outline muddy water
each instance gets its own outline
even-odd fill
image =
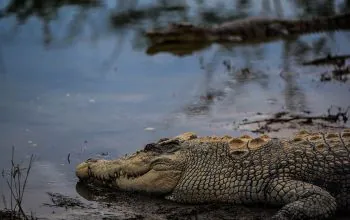
[[[272,1],[259,1],[260,4],[223,2],[227,7],[222,12],[222,5],[208,2],[201,6],[189,1],[187,9],[173,11],[165,10],[162,5],[142,3],[138,4],[107,1],[96,4],[78,5],[73,1],[65,5],[39,7],[26,10],[20,5],[14,10],[2,14],[0,22],[0,119],[0,167],[6,169],[10,168],[11,146],[15,146],[15,157],[25,165],[30,154],[35,154],[35,159],[29,179],[29,183],[24,201],[24,208],[40,214],[51,213],[52,209],[41,205],[46,202],[50,202],[46,192],[60,192],[73,197],[78,196],[75,186],[77,180],[74,175],[74,168],[77,163],[90,157],[112,158],[131,152],[160,137],[173,136],[185,131],[195,131],[201,135],[253,133],[236,127],[242,120],[271,115],[279,111],[309,112],[313,115],[326,114],[330,105],[346,108],[350,105],[350,83],[335,80],[320,82],[320,75],[333,67],[301,67],[300,62],[329,54],[350,54],[350,32],[325,33],[303,36],[294,40],[273,42],[265,44],[239,46],[225,48],[215,45],[190,55],[179,57],[169,53],[161,53],[151,56],[144,53],[147,49],[146,40],[140,35],[141,31],[173,21],[182,21],[186,18],[194,22],[215,22],[214,18],[208,20],[210,13],[235,16],[252,15],[269,15],[292,18],[315,14],[328,14],[346,9],[343,1],[335,1],[335,9],[325,6],[286,4],[274,5]],[[140,13],[130,19],[125,16],[116,23],[110,23],[110,16],[126,8],[142,11],[146,8],[155,8],[162,13]],[[5,179],[0,180],[0,192],[7,196],[9,192]],[[4,13],[15,1],[2,1],[0,5]],[[250,73],[241,72],[248,67]]]

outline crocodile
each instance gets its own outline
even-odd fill
[[[344,129],[339,132],[321,132],[315,133],[303,130],[289,138],[272,138],[266,135],[254,138],[244,135],[240,137],[224,136],[210,136],[198,137],[194,132],[187,132],[172,138],[163,138],[156,142],[147,144],[143,149],[115,160],[95,159],[91,158],[77,165],[76,174],[80,182],[103,186],[117,190],[143,192],[154,195],[162,196],[167,199],[180,203],[197,204],[207,203],[248,204],[263,204],[280,207],[271,219],[327,219],[333,216],[336,212],[349,210],[350,206],[350,129]]]
[[[225,22],[221,24],[209,25],[196,25],[184,22],[176,23],[170,23],[166,29],[155,29],[147,31],[145,34],[151,42],[152,45],[155,45],[165,43],[208,42],[231,43],[259,43],[284,38],[292,37],[304,34],[329,31],[346,30],[350,30],[350,13],[344,13],[332,16],[322,16],[304,19],[284,19],[265,17],[251,17]]]

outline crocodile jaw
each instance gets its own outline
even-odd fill
[[[178,183],[182,173],[182,171],[176,169],[169,163],[163,164],[151,165],[154,160],[159,160],[159,157],[151,158],[144,157],[143,153],[138,157],[134,157],[110,161],[108,160],[98,160],[90,159],[76,166],[76,176],[81,180],[79,181],[94,183],[96,184],[126,191],[139,191],[160,194],[166,194],[171,193]],[[167,157],[166,160],[171,161],[171,157]]]
[[[135,178],[120,178],[116,180],[116,185],[121,189],[129,191],[141,191],[150,193],[163,194],[167,194],[173,191],[177,184],[181,176],[181,171],[159,171],[151,170],[143,175],[139,177]]]

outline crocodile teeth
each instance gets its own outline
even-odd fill
[[[126,178],[130,179],[131,178],[133,179],[139,176],[137,173],[128,173],[122,170],[118,171],[115,172],[115,173],[110,176],[107,177],[106,180],[113,180],[119,178]]]

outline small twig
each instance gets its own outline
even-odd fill
[[[70,165],[70,152],[67,157],[67,160]]]
[[[12,146],[12,150],[11,165],[11,169],[10,176],[11,174],[10,183],[10,187],[11,191],[13,187],[13,178],[12,178],[14,171],[13,172],[14,166],[13,167],[14,156],[14,146]],[[13,209],[13,198],[11,195],[10,202],[11,212]],[[12,211],[11,213],[11,219],[12,217]]]
[[[7,209],[7,205],[6,198],[4,194],[2,194],[2,198],[5,209]]]
[[[11,198],[12,196],[18,205],[19,203],[20,204],[19,200],[20,199],[16,198],[15,192],[14,194],[13,188],[10,187],[10,184],[8,180],[6,181],[9,188],[10,188],[11,196],[12,194]],[[20,212],[26,220],[28,219],[28,218],[25,213],[21,206],[19,204],[18,207],[18,208]]]
[[[17,205],[21,206],[22,200],[20,199],[21,195],[21,172],[19,166],[19,164],[17,164],[17,171],[18,169],[17,176],[18,188],[18,192],[19,204]]]
[[[10,190],[10,199],[11,203],[10,205],[11,210],[10,211],[11,219],[16,219],[21,218],[26,220],[30,219],[29,218],[25,213],[23,209],[22,204],[24,194],[32,164],[34,156],[32,154],[28,165],[28,168],[20,168],[20,164],[16,164],[14,160],[14,146],[12,146],[11,169],[10,168],[9,178],[11,179],[6,178],[6,183]],[[6,203],[6,199],[4,195],[3,196],[3,201],[5,205],[5,207],[7,207]],[[3,178],[5,178],[5,170],[3,170],[2,173]],[[26,175],[24,176],[22,172],[25,169],[26,169]]]
[[[303,62],[302,65],[334,65],[339,68],[345,65],[345,60],[350,59],[350,55],[339,55],[333,56],[330,54],[329,54],[325,57],[316,59],[309,61]]]
[[[22,194],[20,200],[22,201],[24,193],[24,190],[26,186],[28,177],[31,169],[34,156],[33,153],[30,158],[26,174],[22,190]]]
[[[276,123],[284,123],[296,120],[322,120],[334,122],[338,121],[335,118],[327,116],[309,116],[297,115],[293,115],[295,116],[291,116],[291,118],[273,118],[258,120],[246,122],[245,122],[240,125],[246,125],[250,124],[263,123],[269,124]]]

